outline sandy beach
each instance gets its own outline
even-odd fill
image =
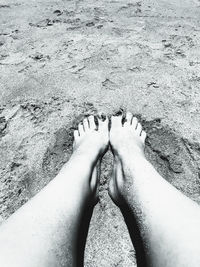
[[[130,111],[139,118],[148,135],[146,143],[146,155],[160,173],[179,190],[200,204],[200,40],[200,1],[159,0],[138,1],[116,0],[100,1],[84,0],[50,1],[0,0],[0,216],[2,222],[7,218],[39,191],[57,174],[72,153],[73,131],[86,115],[102,113],[110,116],[120,111]],[[85,254],[85,267],[127,267],[136,266],[135,253],[126,226],[118,208],[111,201],[107,192],[107,187],[112,171],[113,158],[111,152],[107,152],[103,161],[99,194],[100,200],[95,209],[90,227]]]

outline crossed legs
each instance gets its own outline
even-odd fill
[[[83,253],[90,219],[92,214],[93,208],[97,201],[97,191],[100,160],[108,148],[109,139],[115,162],[114,169],[109,188],[109,193],[114,202],[119,206],[127,224],[136,251],[138,266],[172,267],[195,267],[200,265],[200,209],[198,205],[186,197],[162,178],[145,158],[144,153],[144,143],[146,135],[141,126],[131,113],[126,113],[126,122],[122,125],[122,117],[112,117],[110,133],[108,129],[108,120],[102,121],[98,119],[98,128],[95,124],[94,117],[91,116],[78,126],[78,131],[74,131],[74,151],[70,159],[57,176],[39,193],[8,219],[0,228],[0,262],[2,267],[32,267],[83,266]]]

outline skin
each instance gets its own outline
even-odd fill
[[[84,119],[83,124],[79,124],[78,131],[74,131],[74,151],[70,159],[60,172],[49,184],[27,203],[11,216],[0,228],[0,263],[1,267],[38,267],[83,266],[83,257],[88,228],[94,206],[97,201],[98,166],[102,157],[108,148],[108,120],[103,121],[98,120],[98,129],[95,124],[94,117],[90,116],[88,119]]]
[[[200,209],[197,204],[185,196],[160,176],[153,166],[149,163],[145,157],[144,152],[146,133],[142,130],[142,126],[132,114],[128,112],[126,115],[126,121],[124,125],[122,123],[122,117],[112,117],[111,121],[110,140],[111,148],[113,152],[115,163],[113,176],[110,182],[109,193],[114,202],[119,206],[129,229],[130,235],[136,250],[138,266],[169,267],[195,267],[200,266],[200,248],[199,244],[200,236]]]
[[[199,244],[200,236],[200,207],[181,193],[160,176],[154,168],[146,159],[144,153],[144,146],[146,135],[137,119],[133,117],[131,113],[126,113],[126,122],[122,125],[122,117],[112,117],[110,134],[108,130],[108,120],[103,121],[99,120],[97,128],[93,115],[86,119],[78,126],[78,130],[74,132],[74,151],[70,159],[57,176],[39,193],[8,219],[0,228],[0,262],[2,267],[32,267],[83,266],[84,249],[89,225],[94,206],[97,202],[97,192],[99,177],[99,167],[103,156],[108,149],[109,139],[115,162],[113,173],[109,187],[109,193],[115,204],[119,206],[126,222],[136,251],[138,266],[169,267],[195,267],[200,266],[200,248]]]

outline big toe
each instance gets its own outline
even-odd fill
[[[127,126],[132,124],[132,120],[133,116],[131,112],[127,112],[126,114],[124,126]]]
[[[99,130],[108,130],[108,117],[106,117],[105,120],[99,119],[98,117],[98,122],[99,128],[98,126]]]
[[[122,125],[122,116],[121,115],[119,116],[112,116],[111,119],[111,128],[115,128],[123,126]]]

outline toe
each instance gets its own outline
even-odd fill
[[[132,121],[132,125],[134,129],[136,129],[138,122],[137,118],[135,117],[133,117]]]
[[[84,132],[84,129],[82,124],[80,123],[78,126],[79,135],[81,136]]]
[[[142,130],[142,125],[139,123],[138,122],[136,130],[139,135],[141,134]]]
[[[86,117],[83,121],[84,130],[87,131],[89,128],[89,123],[87,118]]]
[[[133,116],[132,113],[128,112],[127,111],[126,116],[125,120],[126,120],[124,124],[125,125],[131,125]]]
[[[105,120],[100,119],[98,118],[99,129],[104,128],[108,128],[108,117],[106,116]]]
[[[78,139],[79,135],[79,134],[78,130],[75,130],[74,133],[74,141],[76,141]]]
[[[146,136],[146,132],[144,131],[142,131],[141,136],[142,141],[145,142]]]
[[[88,117],[89,125],[90,129],[91,129],[95,130],[96,128],[95,119],[94,121],[94,116],[92,115]]]
[[[121,127],[122,125],[122,116],[121,115],[119,116],[112,116],[111,119],[111,127]]]

